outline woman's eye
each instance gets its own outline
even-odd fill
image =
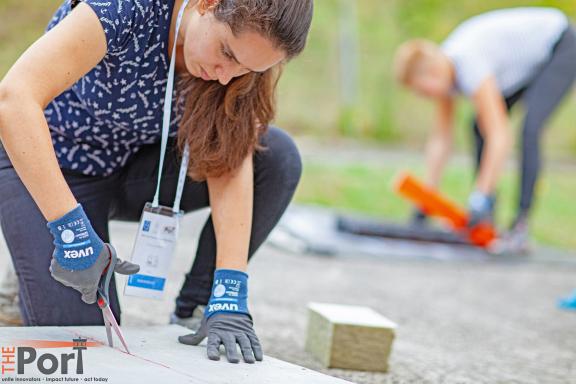
[[[222,53],[227,59],[232,60],[233,58],[231,54],[223,48],[222,49],[221,51]]]

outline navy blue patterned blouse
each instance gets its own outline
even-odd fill
[[[101,62],[72,86],[54,99],[44,111],[51,133],[53,143],[60,167],[93,176],[107,176],[123,167],[129,159],[142,145],[160,142],[164,101],[169,63],[168,46],[169,31],[174,0],[81,0],[92,7],[103,26],[107,42],[107,53]],[[170,136],[175,136],[183,112],[184,100],[178,98],[179,91],[175,89]],[[64,0],[46,29],[51,29],[71,11],[71,0]]]

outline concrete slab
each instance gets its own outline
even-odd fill
[[[576,384],[576,313],[558,310],[555,301],[575,288],[576,266],[567,264],[473,262],[433,262],[427,261],[391,262],[369,257],[333,257],[292,255],[272,248],[264,248],[262,253],[250,265],[252,284],[253,313],[257,331],[267,354],[332,375],[363,384],[520,384]],[[302,335],[306,332],[308,314],[306,308],[309,301],[368,306],[394,320],[398,325],[388,373],[374,373],[325,368],[307,353]],[[269,295],[277,286],[290,286],[280,295]]]
[[[277,246],[263,246],[250,264],[250,303],[256,330],[267,355],[353,382],[367,384],[483,384],[506,383],[541,384],[576,384],[576,313],[558,310],[555,302],[575,288],[576,266],[576,253],[539,249],[526,261],[471,260],[463,258],[442,258],[442,253],[423,247],[412,255],[393,256],[380,244],[373,243],[373,253],[355,251],[349,240],[334,258],[282,250]],[[305,337],[307,322],[307,304],[311,301],[368,306],[396,321],[399,326],[390,361],[390,371],[385,374],[325,368],[305,351]],[[193,261],[198,236],[208,211],[203,210],[182,218],[181,237],[163,300],[158,301],[122,296],[122,325],[128,327],[163,326],[167,323],[182,282]],[[112,221],[110,227],[113,242],[122,258],[130,255],[138,224]],[[0,248],[0,266],[9,259],[3,244]],[[278,286],[291,287],[280,294],[275,294]],[[124,277],[118,276],[119,287],[123,287]],[[98,330],[99,340],[105,340],[105,334]],[[314,231],[314,226],[305,222],[303,226]],[[196,360],[185,360],[193,369]],[[166,383],[179,382],[165,377]]]
[[[84,372],[79,376],[76,372],[76,360],[70,360],[68,375],[62,375],[60,369],[50,376],[41,373],[34,362],[27,364],[23,375],[6,373],[1,376],[3,381],[9,377],[39,378],[43,381],[49,381],[45,378],[80,378],[80,381],[93,381],[128,384],[140,384],[166,382],[170,383],[227,384],[300,384],[343,384],[351,383],[273,358],[266,356],[263,362],[252,365],[243,363],[231,364],[226,361],[212,361],[206,358],[205,346],[194,347],[181,344],[176,341],[178,336],[188,333],[187,329],[176,325],[128,328],[122,328],[131,349],[131,354],[127,354],[119,348],[111,348],[107,346],[104,327],[32,327],[0,328],[0,347],[7,347],[17,345],[30,345],[30,340],[37,340],[72,342],[73,338],[84,337],[91,343],[83,353],[83,362]],[[61,348],[37,349],[37,362],[42,354],[51,353],[60,359],[60,355],[74,352],[71,346]],[[46,360],[43,367],[50,368],[52,363]]]

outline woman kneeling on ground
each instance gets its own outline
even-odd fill
[[[139,221],[145,203],[150,201],[156,190],[165,93],[175,84],[166,155],[161,181],[160,204],[168,204],[174,200],[180,162],[186,147],[190,154],[180,208],[186,213],[209,205],[212,213],[201,233],[196,258],[177,299],[175,318],[186,319],[199,307],[207,305],[199,332],[179,338],[182,343],[197,344],[208,334],[208,357],[219,360],[218,346],[224,342],[229,362],[240,361],[235,344],[239,343],[246,363],[262,359],[262,351],[247,307],[247,261],[268,236],[292,198],[301,174],[300,156],[291,138],[280,129],[268,127],[275,114],[274,93],[282,64],[303,51],[313,12],[313,0],[128,0],[123,1],[67,0],[58,8],[45,33],[17,60],[0,85],[0,220],[19,280],[20,308],[25,326],[98,325],[104,323],[96,301],[98,281],[115,251],[109,244],[108,220]],[[216,299],[211,289],[215,280],[237,290],[236,306],[208,305]],[[110,305],[116,319],[121,315],[114,278],[110,288]],[[130,275],[139,270],[137,264],[119,262],[114,271]],[[177,80],[169,82],[169,66],[173,55]]]

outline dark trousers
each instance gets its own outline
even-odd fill
[[[0,145],[0,224],[13,261],[20,285],[20,303],[24,324],[31,326],[102,325],[103,321],[101,313],[97,306],[83,303],[78,292],[64,286],[52,279],[48,270],[54,247],[52,236],[46,226],[46,221],[15,171],[4,149]],[[156,187],[160,144],[143,146],[122,169],[107,177],[88,176],[63,169],[66,180],[78,202],[82,204],[96,232],[104,242],[110,242],[108,220],[139,221],[145,203],[152,200]],[[262,140],[267,149],[254,155],[254,193],[253,222],[249,252],[250,258],[273,229],[291,200],[301,174],[301,160],[295,144],[286,133],[276,128],[271,128]],[[213,224],[209,217],[201,233],[196,257],[177,298],[177,312],[184,313],[191,311],[197,305],[207,303],[210,296],[216,256],[216,242]],[[171,206],[174,200],[180,162],[176,151],[175,140],[170,138],[162,178],[160,204]],[[183,191],[181,209],[188,212],[209,206],[207,182],[196,182],[188,178]],[[120,319],[120,310],[115,281],[111,281],[110,293],[111,307],[116,317]]]
[[[521,134],[521,148],[520,163],[521,175],[519,192],[518,215],[528,215],[533,203],[535,186],[540,173],[541,163],[541,140],[543,129],[549,118],[572,87],[576,78],[576,32],[573,26],[564,32],[555,46],[550,59],[541,69],[528,85],[505,99],[508,111],[521,99],[525,112]],[[476,168],[478,172],[482,157],[484,145],[484,140],[478,126],[477,119],[474,119],[473,127],[475,151]]]

